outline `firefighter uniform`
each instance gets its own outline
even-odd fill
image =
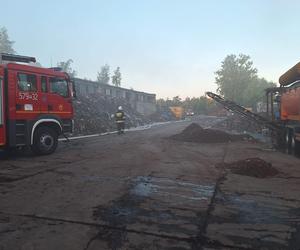
[[[119,107],[117,112],[115,114],[115,119],[117,127],[119,134],[122,133],[124,133],[125,125],[125,114],[121,107]]]

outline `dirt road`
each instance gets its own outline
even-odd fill
[[[284,154],[267,150],[267,146],[252,142],[217,143],[205,144],[181,142],[167,138],[179,132],[191,122],[182,122],[156,126],[148,130],[129,132],[122,136],[114,135],[76,140],[66,143],[61,142],[55,155],[40,157],[30,157],[14,156],[0,162],[0,249],[40,249],[70,249],[74,250],[115,249],[298,249],[300,233],[300,160]],[[257,178],[234,173],[217,164],[230,162],[251,157],[258,157],[272,164],[280,172],[275,176],[264,178]],[[214,118],[203,117],[197,122],[204,127],[216,122]]]

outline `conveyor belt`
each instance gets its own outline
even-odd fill
[[[282,126],[277,125],[276,123],[272,122],[261,116],[252,112],[232,101],[226,100],[220,96],[211,92],[206,92],[207,97],[208,96],[217,102],[223,105],[225,109],[236,113],[250,120],[268,128],[274,130],[280,130]]]

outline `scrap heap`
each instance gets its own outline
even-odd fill
[[[84,135],[96,133],[101,133],[110,131],[115,130],[115,122],[111,115],[115,113],[118,106],[122,106],[125,112],[126,116],[126,128],[134,127],[146,124],[151,121],[143,115],[134,110],[128,102],[123,98],[108,98],[100,94],[96,93],[97,94],[92,94],[87,97],[80,96],[74,103],[74,135]]]

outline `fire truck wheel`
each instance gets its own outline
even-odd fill
[[[32,149],[36,154],[41,155],[45,155],[50,154],[54,152],[57,146],[58,142],[58,136],[54,129],[44,126],[43,127],[39,127],[35,132],[34,134],[34,138],[33,142]]]
[[[295,155],[296,147],[296,142],[294,136],[294,135],[292,132],[290,135],[290,154]]]
[[[298,156],[300,156],[300,142],[296,140],[295,141],[295,149],[294,154]]]
[[[291,154],[291,138],[289,129],[286,129],[285,134],[285,151],[287,154]]]

